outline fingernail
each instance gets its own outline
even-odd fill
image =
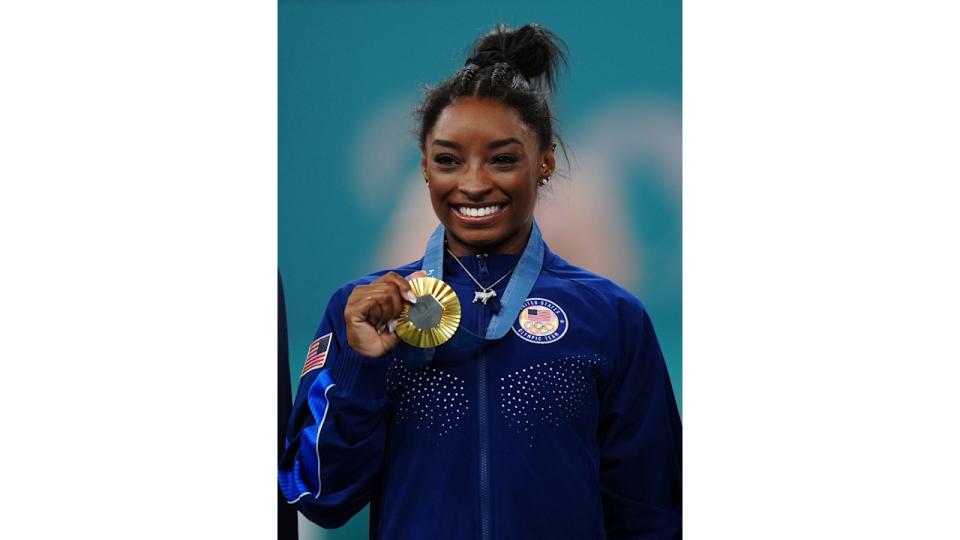
[[[398,319],[391,319],[388,324],[388,328],[391,333],[394,332],[398,323]]]
[[[411,303],[414,304],[417,302],[417,298],[415,294],[411,291],[405,291],[404,295],[407,300]]]

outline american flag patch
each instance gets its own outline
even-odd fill
[[[535,322],[551,322],[553,317],[553,313],[550,309],[542,308],[527,308],[527,320]]]
[[[322,368],[324,365],[332,336],[331,332],[313,341],[310,345],[301,375],[301,378],[309,372],[313,370]]]

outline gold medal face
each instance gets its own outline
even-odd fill
[[[411,346],[422,348],[430,348],[439,346],[451,338],[458,328],[461,318],[461,308],[458,297],[451,287],[442,281],[431,277],[418,277],[409,281],[417,299],[417,304],[406,304],[399,318],[395,331],[399,338]]]

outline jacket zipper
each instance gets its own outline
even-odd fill
[[[489,432],[487,415],[486,372],[485,360],[481,357],[479,361],[479,382],[480,386],[478,399],[480,438],[480,473],[481,505],[481,540],[490,540],[490,497],[489,474]]]
[[[479,439],[480,511],[481,540],[489,540],[491,532],[490,515],[489,442],[486,367],[481,348],[478,352],[478,417]],[[481,336],[485,335],[486,330],[484,320],[486,313],[485,305],[477,302],[478,316],[478,331]],[[488,273],[485,255],[476,255],[481,275],[485,277]]]

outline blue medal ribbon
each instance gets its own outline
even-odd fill
[[[471,332],[461,325],[451,339],[441,346],[449,346],[465,352],[476,350],[492,341],[501,339],[508,333],[513,323],[513,319],[520,310],[523,302],[529,295],[542,269],[545,247],[539,227],[534,219],[529,240],[505,289],[501,303],[502,307],[499,312],[493,315],[483,337]],[[422,269],[429,277],[443,280],[443,270],[445,229],[441,223],[431,235],[423,258]],[[415,367],[432,362],[435,348],[420,349],[401,344],[401,354],[408,366]]]

